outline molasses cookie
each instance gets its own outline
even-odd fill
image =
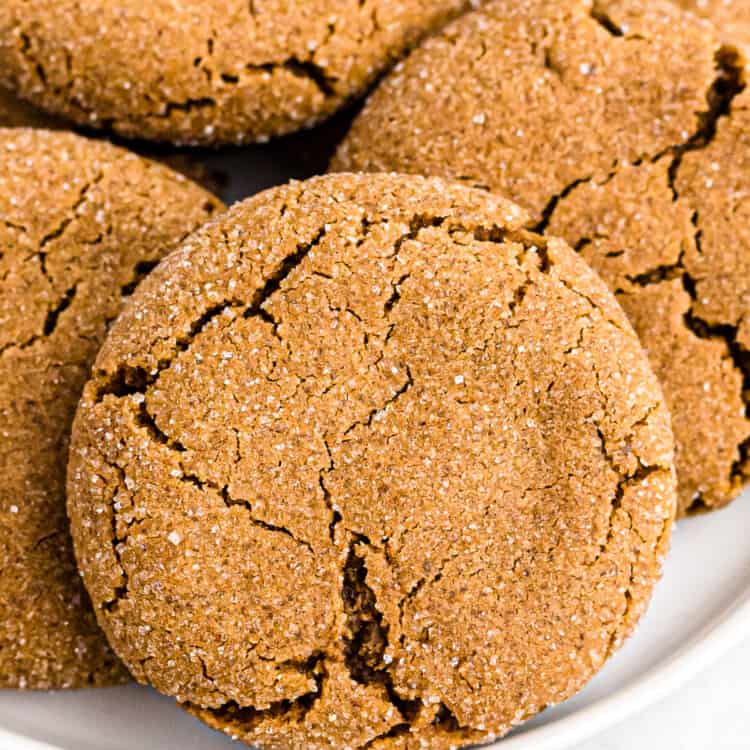
[[[91,127],[107,127],[124,136],[193,144],[239,143],[259,140],[307,127],[326,118],[357,94],[423,34],[470,5],[471,0],[230,0],[220,3],[191,0],[175,3],[168,0],[125,0],[114,5],[108,0],[51,0],[42,4],[5,0],[0,8],[0,82],[41,107]]]
[[[482,11],[465,15],[417,49],[375,92],[333,161],[333,169],[396,170],[448,176],[504,194],[532,211],[532,227],[565,237],[606,280],[629,314],[661,380],[674,420],[681,511],[728,504],[750,476],[748,398],[750,378],[750,236],[747,221],[750,172],[747,95],[737,98],[744,85],[744,61],[736,49],[718,44],[709,25],[668,3],[608,0],[591,3],[580,0],[495,0]]]
[[[712,21],[726,39],[744,47],[745,51],[750,51],[750,3],[746,0],[674,0],[678,5]]]
[[[108,684],[125,680],[128,674],[110,650],[97,624],[74,562],[65,507],[65,473],[70,429],[76,405],[104,332],[142,276],[170,249],[214,212],[218,203],[207,193],[173,172],[112,146],[64,133],[25,129],[0,129],[0,425],[0,471],[3,481],[0,497],[0,686],[43,689]]]
[[[76,417],[68,478],[68,497],[77,557],[101,624],[135,677],[176,698],[207,723],[255,746],[273,748],[454,748],[488,740],[579,689],[629,634],[648,602],[669,538],[675,500],[672,436],[661,391],[627,319],[602,282],[562,241],[524,231],[525,214],[503,198],[438,180],[387,175],[333,175],[266,191],[197,231],[141,284],[106,339]]]

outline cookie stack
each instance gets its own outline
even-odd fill
[[[253,746],[272,748],[458,748],[492,741],[543,709],[577,693],[633,631],[657,583],[675,517],[728,505],[750,477],[750,105],[745,85],[745,8],[717,2],[717,27],[667,0],[399,0],[231,3],[63,0],[37,5],[10,0],[0,10],[0,203],[0,465],[6,481],[0,499],[0,686],[38,689],[111,685],[133,678],[171,696],[205,723]],[[399,61],[377,84],[334,156],[329,174],[272,188],[225,209],[220,200],[181,174],[103,139],[110,132],[136,149],[205,169],[206,153],[173,147],[261,142],[324,121]]]

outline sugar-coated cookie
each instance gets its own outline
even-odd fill
[[[127,673],[108,646],[97,624],[73,558],[65,506],[65,475],[70,429],[79,395],[89,375],[90,366],[108,326],[141,277],[169,250],[213,213],[219,205],[208,193],[167,169],[105,143],[92,141],[70,134],[18,128],[0,130],[0,425],[0,473],[3,479],[0,495],[0,687],[45,689],[109,684],[126,680]]]
[[[118,0],[48,0],[42,3],[4,0],[0,7],[0,82],[43,108],[91,127],[107,127],[124,136],[194,144],[240,143],[260,140],[306,127],[327,117],[356,95],[423,34],[470,5],[471,0],[181,0]]]
[[[142,283],[109,333],[77,413],[68,474],[68,496],[77,556],[101,625],[136,678],[176,697],[207,723],[255,746],[267,748],[453,748],[486,741],[581,688],[632,630],[648,601],[667,547],[675,504],[672,436],[663,395],[626,317],[604,284],[564,242],[524,231],[525,213],[499,196],[437,180],[387,175],[333,175],[268,191],[240,204],[193,234]]]

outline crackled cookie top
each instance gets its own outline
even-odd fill
[[[131,293],[139,278],[179,241],[211,214],[218,205],[208,194],[172,172],[109,145],[67,134],[21,129],[0,129],[0,440],[0,473],[4,479],[0,493],[0,687],[55,688],[105,684],[121,681],[127,676],[98,628],[73,559],[65,507],[64,487],[69,433],[76,404],[107,326],[117,314],[123,297]]]
[[[746,0],[672,0],[680,6],[712,21],[716,26],[723,37],[732,42],[743,46],[746,51],[750,51],[750,3]]]
[[[669,417],[655,378],[624,315],[604,285],[564,243],[522,230],[526,217],[516,206],[484,192],[418,177],[333,175],[268,191],[239,205],[189,238],[139,288],[106,339],[76,418],[69,470],[69,507],[78,558],[102,626],[135,676],[186,703],[203,721],[251,744],[272,748],[447,748],[482,742],[579,689],[629,633],[648,601],[668,540],[675,499]]]
[[[5,0],[0,8],[0,81],[38,105],[88,126],[110,127],[122,135],[186,143],[217,143],[253,141],[303,128],[333,113],[348,99],[364,90],[369,82],[421,36],[470,4],[470,0],[237,0],[219,2],[158,0],[52,0],[42,3]]]
[[[750,243],[745,216],[750,188],[750,145],[746,95],[736,98],[744,86],[743,59],[736,49],[719,46],[709,25],[667,3],[614,0],[494,0],[485,10],[465,15],[417,49],[375,92],[333,161],[333,169],[395,170],[447,176],[494,190],[530,209],[535,230],[564,236],[604,277],[627,310],[661,380],[674,419],[681,509],[723,506],[734,497],[750,475],[748,405],[750,298],[746,269],[750,260]]]

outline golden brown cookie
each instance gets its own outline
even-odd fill
[[[91,127],[107,127],[124,136],[194,144],[240,143],[261,140],[312,125],[333,113],[352,97],[363,92],[369,83],[423,34],[470,5],[471,0],[233,0],[218,3],[201,0],[124,0],[114,5],[108,0],[53,0],[43,3],[5,0],[0,7],[0,82],[45,109]]]
[[[449,748],[482,742],[578,690],[627,636],[646,606],[666,550],[675,502],[672,439],[664,398],[633,332],[607,288],[564,243],[522,230],[526,217],[515,205],[481,191],[415,177],[334,175],[274,189],[236,206],[186,240],[139,288],[106,339],[76,417],[68,478],[68,496],[76,553],[101,624],[135,677],[184,702],[205,722],[249,743],[268,748]]]
[[[447,176],[497,191],[531,210],[533,227],[565,237],[608,282],[629,314],[661,380],[674,417],[681,510],[724,506],[750,477],[748,394],[750,371],[750,281],[750,235],[746,221],[750,175],[747,94],[735,99],[744,84],[741,56],[730,47],[720,47],[709,25],[667,3],[617,0],[494,0],[485,10],[466,15],[417,49],[375,92],[335,157],[332,169],[397,170]]]
[[[746,55],[750,50],[750,2],[746,0],[672,0],[680,6],[712,21],[727,40],[742,46],[746,51]]]
[[[107,684],[123,681],[128,674],[110,650],[96,622],[73,559],[65,507],[64,483],[70,428],[76,404],[105,330],[141,277],[178,241],[212,214],[219,204],[207,193],[173,172],[112,146],[68,134],[26,129],[0,129],[0,425],[0,473],[4,479],[0,495],[0,686],[43,689]]]

